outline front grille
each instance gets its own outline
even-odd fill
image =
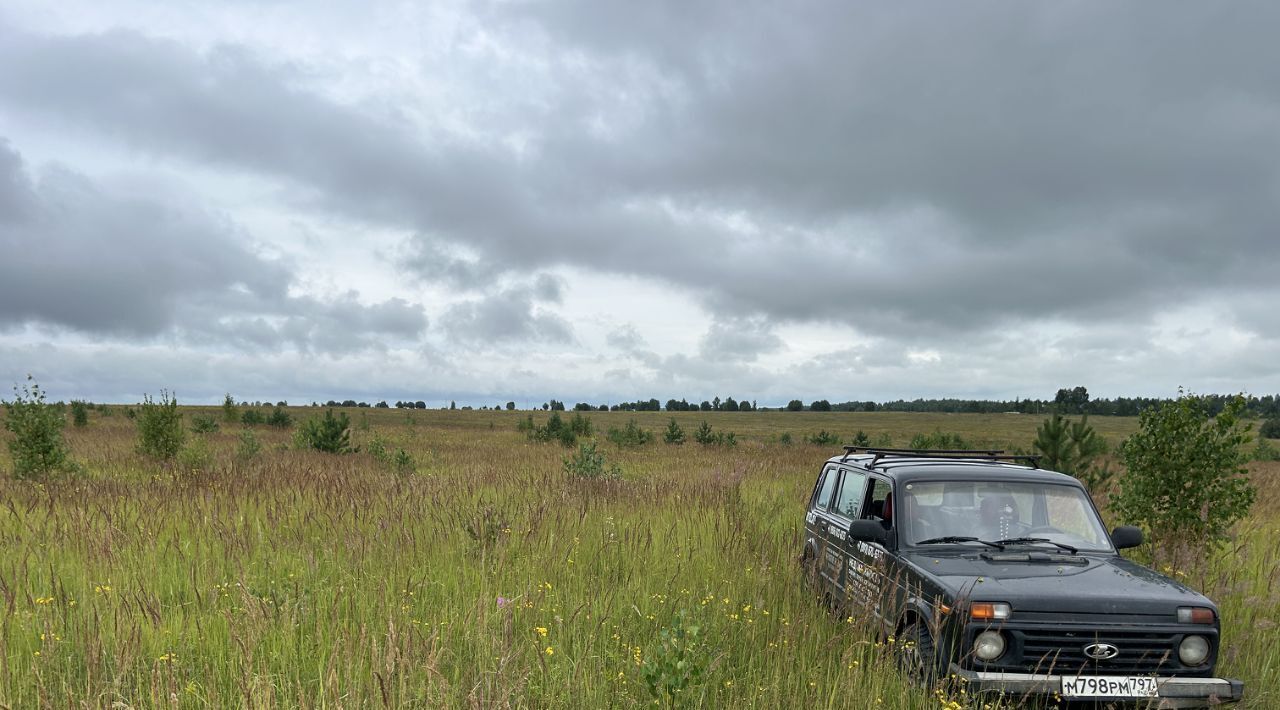
[[[981,670],[1027,673],[1068,675],[1081,674],[1151,674],[1174,675],[1187,670],[1177,659],[1176,648],[1182,637],[1183,633],[1164,631],[1155,632],[1059,628],[1005,628],[1009,641],[1009,649],[1002,658],[991,664],[974,661]],[[1090,658],[1084,654],[1085,647],[1097,643],[1114,645],[1120,651],[1116,657],[1104,660]]]

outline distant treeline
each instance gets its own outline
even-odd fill
[[[732,412],[773,411],[912,412],[957,413],[1086,414],[1098,416],[1135,416],[1145,409],[1169,401],[1173,398],[1133,397],[1091,398],[1085,386],[1059,389],[1053,399],[1035,399],[993,400],[953,398],[902,400],[883,402],[853,400],[836,403],[823,399],[810,402],[794,399],[782,407],[758,406],[755,400],[716,397],[709,400],[668,399],[665,404],[656,398],[611,404],[579,402],[570,408],[575,411],[727,411]],[[1280,417],[1280,395],[1245,396],[1245,413],[1250,416],[1266,418]],[[1215,416],[1234,395],[1202,395]],[[565,402],[552,399],[533,408],[548,411],[566,411]],[[396,401],[396,408],[426,409],[425,401]],[[369,407],[367,403],[348,400],[337,402],[330,400],[326,406]],[[481,406],[482,410],[517,409],[515,402],[508,401],[505,405]],[[378,402],[374,407],[387,407],[386,402]],[[448,409],[458,409],[456,403],[451,402]]]
[[[853,400],[836,403],[823,399],[810,402],[794,399],[781,407],[758,406],[754,400],[717,397],[697,402],[672,398],[663,403],[656,398],[611,404],[575,403],[573,411],[664,411],[673,412],[696,411],[744,412],[759,411],[883,412],[954,413],[1086,414],[1100,416],[1137,416],[1142,410],[1170,401],[1174,398],[1126,397],[1092,399],[1084,386],[1059,389],[1053,399],[982,400],[953,398],[902,400],[883,402]],[[1246,417],[1280,418],[1280,395],[1244,396]],[[428,409],[424,400],[397,401],[392,405],[383,400],[375,403],[347,399],[341,401],[311,402],[311,406],[378,408]],[[1210,394],[1200,395],[1209,406],[1215,417],[1235,395]],[[517,410],[515,401],[489,406],[459,406],[452,400],[445,410]],[[552,399],[531,408],[547,411],[565,411],[568,407],[561,401]],[[240,406],[248,407],[273,405],[268,401],[241,401]],[[74,402],[79,405],[105,407],[87,402]],[[288,402],[278,401],[275,406],[286,407]],[[61,401],[54,406],[65,406]]]

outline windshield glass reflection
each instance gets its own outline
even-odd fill
[[[901,533],[906,544],[915,545],[918,541],[957,536],[994,541],[1025,537],[1043,538],[1087,551],[1112,551],[1109,537],[1084,492],[1076,487],[1039,482],[940,481],[936,482],[915,482],[905,485],[902,490],[903,509],[900,518]]]

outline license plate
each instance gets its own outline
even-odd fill
[[[1157,685],[1155,677],[1142,676],[1065,676],[1061,680],[1062,686],[1061,693],[1062,697],[1155,697],[1157,693]]]

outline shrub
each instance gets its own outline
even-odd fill
[[[936,430],[930,434],[917,434],[911,439],[908,448],[913,449],[924,449],[959,450],[974,448],[972,444],[957,433],[944,432]]]
[[[177,411],[176,396],[162,389],[158,402],[153,400],[146,394],[140,407],[137,422],[139,437],[139,452],[160,460],[172,460],[182,448],[185,437],[181,414]]]
[[[528,422],[527,435],[532,440],[542,442],[550,442],[555,441],[566,447],[573,447],[577,442],[577,435],[570,424],[566,424],[558,411],[553,411],[546,424],[540,426],[533,423],[531,414]]]
[[[792,435],[788,432],[785,432],[779,436],[779,443],[785,446],[788,446],[792,445],[793,441]]]
[[[266,417],[258,410],[251,408],[246,408],[242,413],[240,417],[240,421],[243,426],[250,427],[263,425],[266,421]]]
[[[685,441],[685,435],[683,430],[678,424],[675,418],[671,418],[663,437],[666,444],[673,445],[682,445]]]
[[[205,434],[217,432],[220,428],[218,423],[213,416],[200,414],[193,415],[191,423],[191,432],[198,434]]]
[[[586,437],[592,436],[594,429],[591,420],[583,414],[575,413],[569,423],[569,429],[573,432],[575,436]]]
[[[871,447],[872,443],[868,434],[862,430],[858,430],[851,441],[849,445],[860,447]]]
[[[196,438],[179,452],[177,457],[179,465],[184,471],[197,472],[208,470],[212,463],[213,455],[206,441],[201,438]]]
[[[266,424],[275,428],[286,429],[292,427],[293,423],[293,419],[284,408],[277,405],[266,419]]]
[[[412,455],[403,449],[398,449],[392,460],[392,465],[395,471],[401,474],[406,474],[415,473],[417,469],[416,462]]]
[[[1269,439],[1260,436],[1257,440],[1255,447],[1250,453],[1250,458],[1255,461],[1280,461],[1280,449],[1270,443]]]
[[[604,454],[598,451],[595,442],[586,442],[581,444],[574,456],[563,458],[563,467],[566,473],[579,478],[617,478],[621,476],[621,470],[617,465],[606,466]]]
[[[1250,440],[1249,429],[1241,420],[1245,400],[1240,396],[1229,400],[1218,415],[1213,416],[1207,399],[1180,392],[1177,400],[1143,410],[1139,417],[1140,430],[1124,441],[1119,450],[1126,470],[1120,481],[1120,491],[1113,499],[1113,507],[1125,521],[1146,527],[1153,537],[1153,552],[1177,562],[1194,561],[1225,540],[1228,528],[1246,515],[1255,498],[1255,490],[1246,477],[1244,443]]]
[[[83,427],[87,425],[88,421],[88,406],[85,402],[77,400],[72,400],[70,404],[73,425],[77,427]]]
[[[737,446],[736,434],[732,432],[714,432],[711,426],[704,420],[694,435],[695,442],[704,445],[720,445],[730,447]]]
[[[710,664],[710,654],[702,638],[700,625],[691,623],[683,609],[669,627],[660,630],[658,637],[644,653],[645,660],[641,667],[641,674],[647,690],[654,699],[654,703],[667,707],[676,707],[683,697],[693,697],[691,691],[704,682],[706,670]]]
[[[344,454],[358,451],[358,447],[352,447],[350,443],[350,419],[345,413],[339,413],[336,417],[333,409],[328,409],[323,418],[312,418],[303,423],[298,432],[300,441],[304,447],[330,453]]]
[[[375,435],[364,447],[365,451],[371,455],[376,460],[382,463],[387,463],[389,460],[389,454],[384,440],[379,436]]]
[[[4,427],[15,435],[8,443],[13,462],[15,477],[20,479],[37,478],[53,472],[70,470],[69,452],[63,433],[65,419],[58,409],[46,403],[44,391],[28,376],[29,385],[24,385],[20,392],[15,384],[13,401],[3,401],[7,414]]]
[[[228,392],[224,397],[224,401],[222,405],[223,419],[225,423],[234,423],[239,419],[237,409],[234,400]]]
[[[822,446],[832,446],[840,444],[840,437],[835,434],[822,430],[816,434],[812,435],[806,437],[805,441],[810,444]]]
[[[260,453],[262,449],[261,444],[254,433],[249,430],[242,430],[238,436],[238,442],[235,454],[237,459],[241,461],[248,461],[257,457]]]
[[[506,513],[486,504],[480,506],[472,516],[464,523],[463,528],[476,547],[478,552],[483,554],[494,548],[501,542],[505,540],[510,532],[510,526]]]
[[[625,427],[621,429],[616,428],[610,428],[607,433],[607,439],[620,447],[639,447],[652,442],[654,438],[653,433],[638,426],[634,419],[628,421]]]
[[[1037,437],[1032,446],[1042,457],[1041,464],[1046,468],[1073,476],[1082,482],[1091,493],[1097,495],[1106,489],[1113,476],[1110,466],[1104,463],[1100,464],[1096,460],[1107,452],[1107,444],[1087,422],[1087,414],[1078,421],[1072,422],[1059,414],[1055,414],[1050,418],[1045,420],[1037,430]]]
[[[1260,437],[1275,439],[1280,439],[1280,417],[1272,417],[1265,420],[1260,426],[1259,433]]]

